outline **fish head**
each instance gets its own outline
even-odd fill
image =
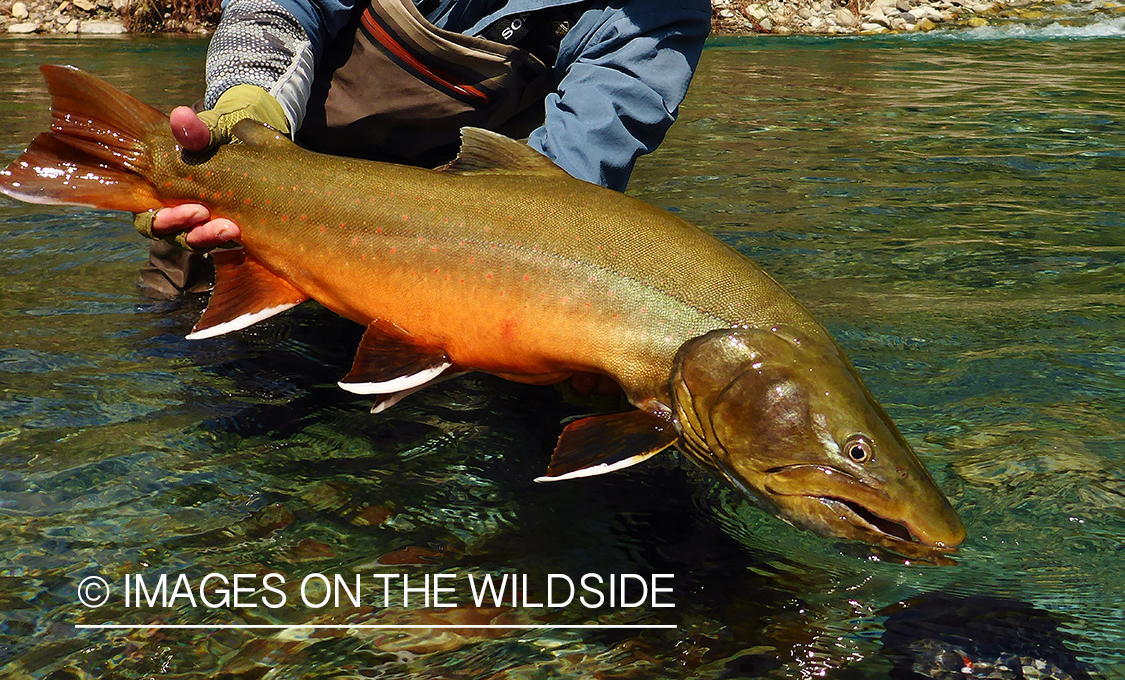
[[[965,528],[956,512],[882,408],[875,401],[840,348],[826,336],[814,337],[785,327],[720,329],[690,340],[677,353],[670,383],[671,399],[684,453],[732,484],[770,512],[791,523],[822,535],[873,543],[908,556],[936,555],[956,547],[965,537]]]

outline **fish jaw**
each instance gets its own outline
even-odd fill
[[[846,471],[825,465],[797,464],[766,470],[763,488],[786,518],[821,535],[845,537],[883,546],[899,552],[914,552],[916,548],[928,548],[938,551],[952,550],[965,539],[965,528],[959,517],[943,495],[928,493],[924,489],[908,503],[893,498],[876,482],[861,479]]]
[[[669,385],[683,450],[693,459],[740,489],[759,505],[788,522],[826,536],[867,542],[911,557],[953,550],[966,537],[959,517],[892,422],[867,391],[855,371],[835,343],[780,327],[720,329],[689,341],[678,352]]]

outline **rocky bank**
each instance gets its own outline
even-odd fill
[[[1032,21],[1057,18],[1055,6],[1071,4],[1063,0],[872,0],[712,0],[714,35],[775,34],[871,34],[889,32],[929,31],[937,28],[978,27],[999,21]],[[0,31],[15,34],[51,33],[60,34],[117,34],[167,31],[208,33],[219,17],[218,0],[0,0]],[[1125,12],[1125,0],[1093,0],[1087,9],[1092,12]]]
[[[1061,11],[1062,7],[1075,5],[1067,0],[909,0],[713,0],[713,33],[740,35],[751,33],[790,34],[873,34],[891,32],[929,31],[938,28],[977,28],[992,23],[1057,21],[1063,24],[1076,20],[1074,15]],[[1125,12],[1125,5],[1115,0],[1095,0],[1082,9],[1088,14]]]

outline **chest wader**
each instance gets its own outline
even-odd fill
[[[556,87],[551,67],[560,41],[576,14],[574,9],[545,10],[503,18],[485,32],[488,38],[468,36],[440,29],[426,21],[410,0],[371,0],[325,49],[313,83],[305,119],[295,138],[299,144],[317,152],[429,167],[435,167],[454,158],[459,146],[459,129],[464,126],[480,127],[522,138],[543,122],[543,98]],[[141,287],[160,297],[207,290],[213,278],[210,259],[178,249],[165,241],[154,241],[150,249],[150,263],[141,269]]]

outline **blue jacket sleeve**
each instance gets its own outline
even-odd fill
[[[620,0],[609,5],[600,5],[586,12],[563,40],[555,67],[560,86],[545,101],[545,124],[531,133],[528,143],[549,157],[572,176],[624,192],[637,157],[655,150],[676,117],[710,29],[711,8],[707,0]]]
[[[317,64],[325,47],[348,22],[355,4],[355,0],[274,0],[293,15],[304,29],[311,44]]]

